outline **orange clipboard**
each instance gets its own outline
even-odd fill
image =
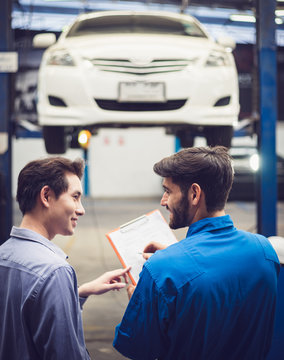
[[[145,247],[152,241],[158,242],[167,246],[177,242],[176,238],[160,211],[156,209],[148,213],[130,221],[111,231],[106,234],[107,237],[119,260],[124,268],[131,266],[129,276],[133,285],[136,285],[139,279],[139,275],[146,260],[143,258],[142,254]]]

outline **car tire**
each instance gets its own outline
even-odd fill
[[[66,152],[67,148],[67,137],[65,132],[65,128],[60,126],[44,126],[43,129],[43,135],[45,146],[47,153],[52,154],[63,154]]]
[[[193,147],[194,143],[194,137],[190,131],[186,130],[179,130],[176,134],[177,137],[179,138],[181,147],[185,148],[188,147]]]
[[[233,135],[233,127],[231,126],[216,126],[214,127],[207,127],[205,130],[205,136],[207,141],[207,145],[209,146],[213,146],[220,145],[230,148],[231,146],[232,139]]]

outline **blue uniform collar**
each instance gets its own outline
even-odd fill
[[[53,252],[65,259],[69,258],[68,257],[64,252],[63,250],[46,238],[39,234],[31,230],[23,228],[21,228],[13,226],[11,232],[10,236],[14,238],[32,241],[39,243],[50,249]]]
[[[222,216],[206,218],[205,218],[196,222],[191,225],[190,226],[187,233],[187,237],[194,235],[196,233],[208,231],[217,230],[226,228],[230,227],[232,228],[234,227],[233,222],[230,216],[229,215],[226,215]]]

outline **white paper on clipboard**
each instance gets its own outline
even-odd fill
[[[136,285],[145,260],[142,255],[144,248],[152,241],[158,242],[167,246],[168,246],[178,241],[172,231],[169,227],[164,218],[159,210],[155,210],[149,213],[131,221],[108,233],[106,235],[109,240],[119,259],[124,267],[131,266],[130,277],[134,285]]]

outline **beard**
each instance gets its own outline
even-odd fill
[[[188,196],[183,195],[181,200],[180,201],[175,207],[176,208],[169,209],[167,206],[167,209],[171,211],[171,215],[169,225],[171,229],[176,229],[188,226],[189,224],[188,213],[189,215],[189,203],[187,197]]]

